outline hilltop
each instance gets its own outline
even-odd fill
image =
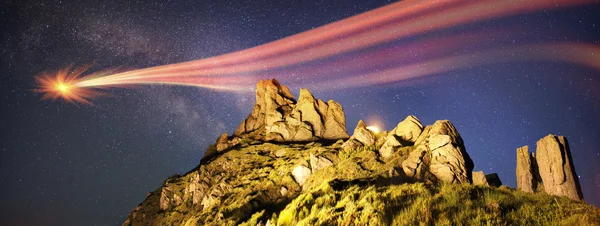
[[[255,108],[231,136],[223,134],[206,151],[198,167],[185,174],[169,177],[160,188],[147,194],[147,198],[130,214],[123,225],[368,225],[450,225],[454,224],[525,225],[571,224],[600,225],[600,209],[584,203],[565,137],[548,136],[538,142],[537,158],[524,147],[517,150],[519,190],[503,186],[498,175],[472,171],[474,164],[466,151],[460,134],[449,120],[439,120],[431,125],[422,125],[417,116],[408,116],[390,131],[376,132],[370,130],[362,120],[358,122],[351,136],[347,132],[344,111],[340,104],[332,100],[326,102],[315,98],[308,90],[302,88],[297,101],[288,89],[275,80],[268,80],[257,83]],[[562,177],[549,175],[546,169],[561,173]]]

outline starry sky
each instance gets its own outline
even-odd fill
[[[71,64],[94,63],[91,71],[117,67],[141,68],[206,58],[249,48],[302,32],[392,3],[392,1],[237,1],[116,1],[92,1],[8,0],[0,4],[0,107],[0,194],[0,225],[120,225],[129,213],[170,175],[184,173],[197,166],[206,149],[222,132],[232,133],[252,109],[254,98],[253,93],[232,93],[194,87],[151,85],[105,90],[106,95],[93,99],[95,106],[67,104],[60,101],[40,101],[41,94],[33,92],[36,75],[43,71],[60,69]],[[515,152],[517,147],[529,145],[531,151],[537,140],[550,133],[566,136],[569,140],[575,165],[586,201],[600,207],[600,71],[591,67],[555,61],[526,61],[490,63],[432,75],[409,81],[358,87],[332,91],[320,89],[312,93],[319,99],[335,99],[344,107],[350,132],[360,118],[389,130],[409,114],[415,115],[426,125],[438,119],[449,119],[458,129],[477,170],[498,174],[505,185],[515,187]],[[593,16],[600,14],[600,6],[596,4],[553,10],[547,10],[482,21],[448,29],[431,35],[442,37],[448,32],[459,33],[465,30],[497,31],[508,28],[522,38],[511,42],[530,42],[555,41],[600,45],[600,22]],[[297,79],[287,74],[276,77],[284,84]],[[289,87],[296,96],[300,85],[293,85]],[[447,48],[440,42],[439,49]]]

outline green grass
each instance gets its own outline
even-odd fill
[[[161,187],[153,192],[129,217],[123,225],[255,225],[259,222],[280,225],[600,225],[600,209],[583,203],[541,193],[531,194],[518,191],[503,186],[499,188],[469,185],[447,184],[404,183],[401,163],[414,147],[399,147],[394,154],[386,159],[379,159],[377,145],[359,148],[355,150],[340,150],[340,142],[327,146],[317,145],[260,143],[250,145],[245,142],[238,147],[221,153],[211,161],[198,167],[188,174],[170,176]],[[194,174],[211,185],[208,189],[214,199],[210,205],[193,204],[190,197],[181,204],[160,211],[159,204],[162,189],[166,187],[183,198],[193,180]],[[297,185],[290,172],[298,165],[309,166],[310,154],[325,157],[335,164],[320,169],[309,177],[303,187]],[[399,170],[399,180],[390,180],[390,170]],[[276,157],[275,152],[285,149],[285,154]],[[280,193],[282,186],[288,191],[285,196]]]
[[[331,181],[318,188],[301,195],[290,203],[279,215],[278,225],[442,225],[600,225],[600,210],[584,203],[560,197],[556,197],[541,193],[537,194],[529,194],[503,187],[499,188],[487,187],[464,184],[443,184],[436,186],[418,183],[385,186],[347,182],[348,186],[336,189],[332,184],[343,183],[339,181]]]

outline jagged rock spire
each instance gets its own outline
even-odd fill
[[[332,140],[343,139],[348,138],[345,122],[345,117],[342,106],[333,100],[326,102],[315,99],[308,89],[300,89],[300,94],[297,103],[287,86],[281,85],[277,80],[273,79],[258,82],[256,89],[256,102],[253,110],[246,120],[243,121],[235,132],[233,136],[239,136],[257,131],[256,135],[263,140],[286,141],[311,141],[323,139]]]

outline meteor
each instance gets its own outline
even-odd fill
[[[600,55],[600,45],[585,43],[553,43],[515,44],[510,41],[524,39],[524,32],[488,31],[462,32],[455,34],[448,32],[444,35],[431,37],[426,35],[455,27],[523,13],[556,9],[594,3],[594,0],[532,0],[520,2],[509,0],[482,0],[478,1],[458,0],[405,0],[320,27],[245,50],[203,59],[121,72],[108,70],[81,76],[90,66],[74,68],[70,66],[55,73],[44,73],[37,77],[38,89],[34,90],[44,94],[42,99],[62,99],[70,103],[92,104],[90,99],[99,94],[98,89],[103,88],[155,84],[193,86],[231,92],[241,92],[252,91],[253,86],[258,80],[276,76],[290,85],[310,86],[312,90],[324,88],[329,90],[406,81],[419,77],[486,64],[519,61],[558,61],[586,65],[600,70],[600,63],[596,56]],[[410,37],[424,37],[415,39]]]

